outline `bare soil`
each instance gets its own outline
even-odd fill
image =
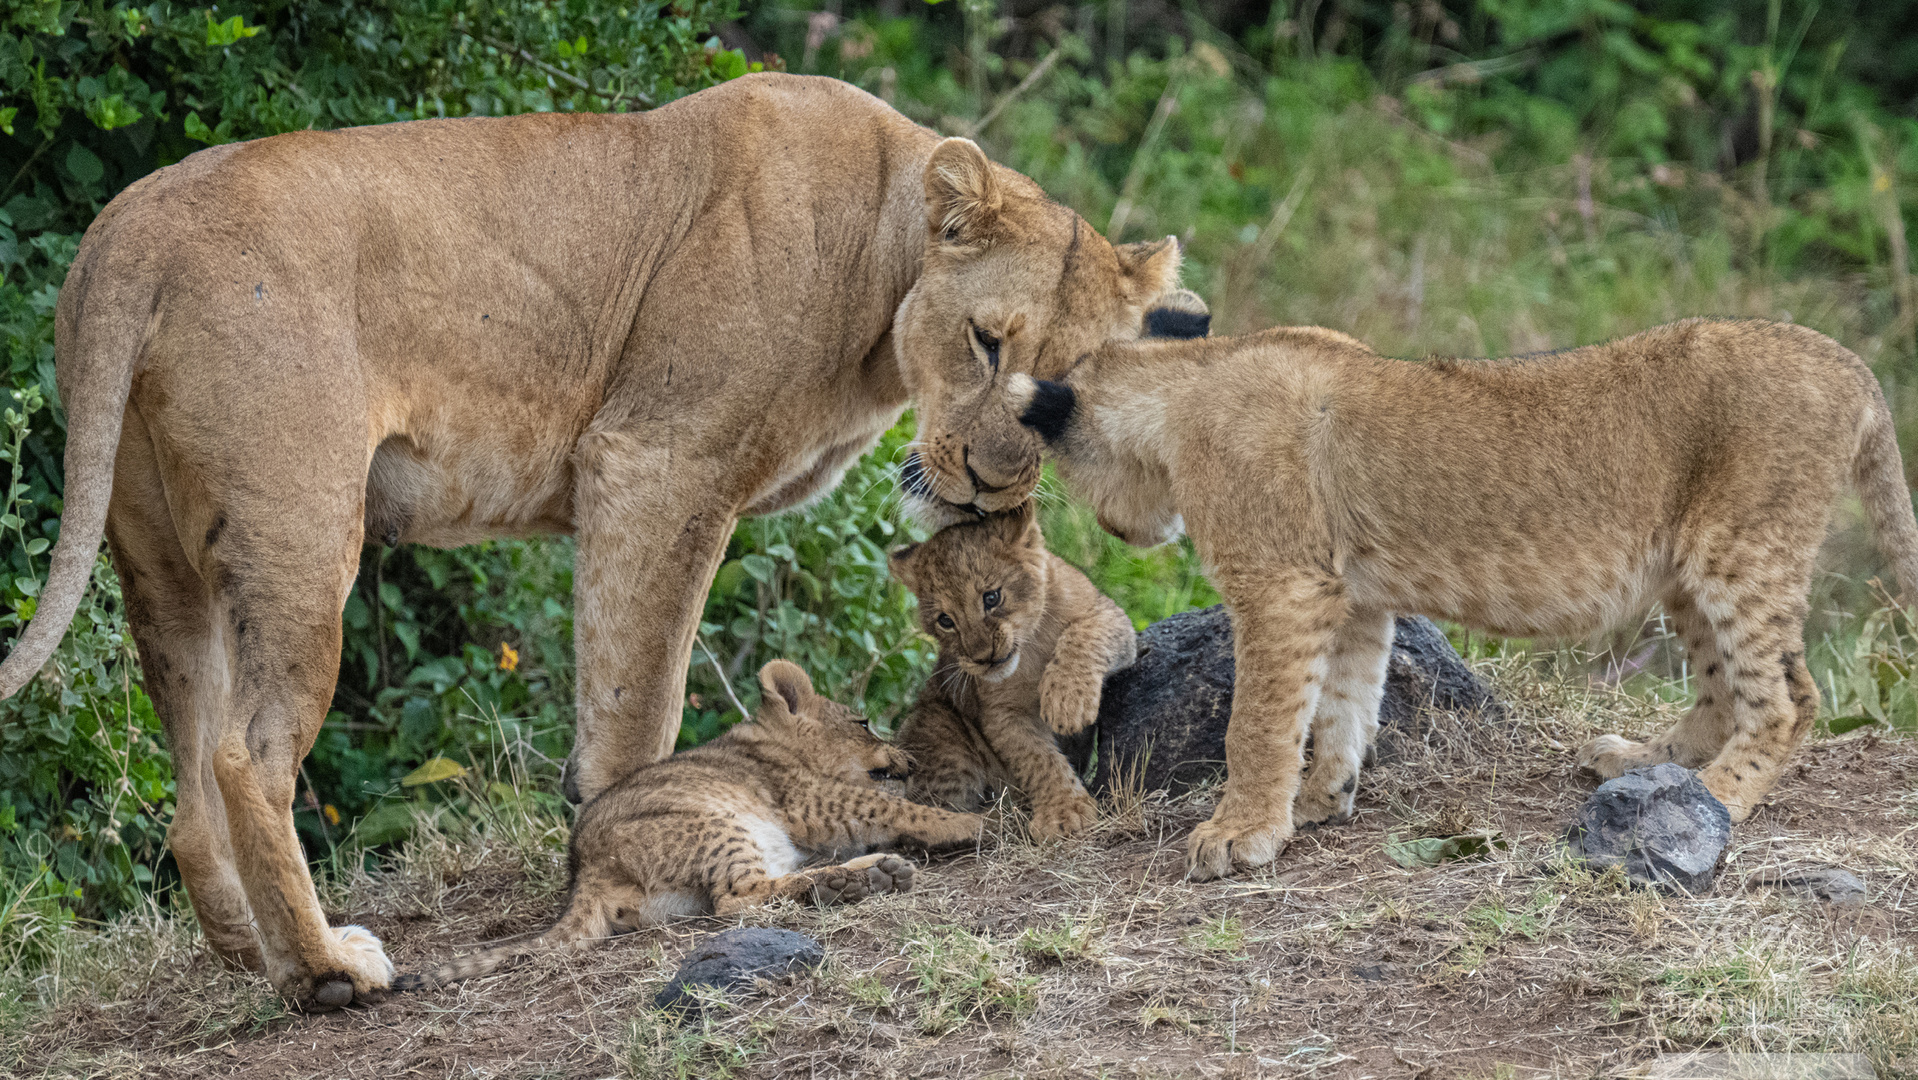
[[[41,993],[56,1003],[22,1032],[18,1054],[0,1053],[20,1075],[307,1077],[977,1077],[1485,1077],[1630,1075],[1664,1052],[1697,1049],[1863,1052],[1883,1076],[1918,1076],[1918,741],[1858,733],[1809,743],[1766,807],[1736,829],[1725,867],[1709,895],[1667,897],[1564,861],[1556,840],[1595,782],[1573,772],[1573,748],[1597,729],[1643,734],[1676,717],[1675,708],[1583,686],[1572,690],[1506,671],[1499,682],[1517,714],[1504,724],[1435,715],[1423,746],[1366,774],[1356,821],[1302,833],[1274,866],[1239,880],[1199,884],[1182,880],[1184,834],[1210,811],[1211,795],[1118,797],[1090,837],[1043,849],[1022,840],[1015,813],[983,848],[925,866],[914,892],[836,909],[777,906],[739,920],[695,919],[630,935],[584,954],[538,957],[488,979],[325,1015],[287,1015],[257,976],[219,970],[183,921],[161,917],[110,931],[63,963],[72,987]],[[523,823],[422,839],[396,869],[342,885],[336,915],[379,933],[402,971],[548,922],[557,907],[557,829]],[[682,1025],[649,1004],[696,938],[739,924],[779,925],[814,935],[829,955],[822,969],[712,1006]],[[1494,829],[1507,845],[1485,857],[1407,870],[1384,853],[1390,839]],[[1867,903],[1843,908],[1769,885],[1783,870],[1842,866],[1867,882]]]

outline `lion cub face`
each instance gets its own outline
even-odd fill
[[[872,786],[904,778],[910,766],[906,753],[874,735],[858,711],[815,692],[812,682],[804,670],[790,661],[779,659],[765,664],[759,676],[764,695],[753,721],[764,739],[783,745],[816,772],[847,783]]]
[[[934,526],[966,519],[974,511],[1003,511],[1028,498],[1040,478],[1041,440],[1019,424],[1020,403],[1008,395],[1006,377],[1016,372],[1042,379],[1059,379],[1076,358],[1110,340],[1136,338],[1146,305],[1172,284],[1179,270],[1179,251],[1173,239],[1114,247],[1073,212],[1048,200],[1028,179],[992,165],[973,143],[956,137],[940,144],[927,165],[925,180],[928,238],[922,273],[895,316],[895,345],[904,381],[919,417],[919,439],[901,474],[901,484],[917,512]]]
[[[1000,682],[1017,672],[1022,649],[1032,637],[1046,611],[1047,559],[1033,504],[1029,500],[1011,511],[945,528],[926,541],[894,552],[889,561],[893,575],[918,597],[920,625],[940,644],[942,653],[955,659],[962,673],[987,682]]]

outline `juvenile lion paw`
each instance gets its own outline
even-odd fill
[[[815,902],[822,905],[854,903],[870,896],[909,891],[916,869],[910,861],[895,855],[881,853],[865,856],[842,865],[825,869],[814,878],[812,893]]]
[[[1350,820],[1355,814],[1355,778],[1328,792],[1313,783],[1309,775],[1294,801],[1293,818],[1295,825],[1326,824],[1339,824]]]
[[[1076,734],[1094,722],[1098,714],[1103,682],[1102,675],[1088,677],[1083,673],[1054,667],[1047,671],[1041,682],[1039,706],[1041,717],[1053,732],[1060,735]]]
[[[1039,805],[1035,805],[1028,829],[1032,839],[1037,842],[1046,842],[1071,837],[1090,827],[1097,819],[1097,802],[1085,791],[1076,791],[1069,797]]]
[[[1229,876],[1236,871],[1265,865],[1276,859],[1285,848],[1293,832],[1290,821],[1239,822],[1230,820],[1222,821],[1216,817],[1196,827],[1188,842],[1188,878],[1199,881]]]
[[[1651,763],[1645,759],[1644,746],[1615,734],[1606,734],[1593,739],[1581,747],[1577,755],[1577,766],[1606,780],[1615,779],[1631,769]]]

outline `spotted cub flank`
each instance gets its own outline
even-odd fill
[[[467,956],[394,982],[396,990],[429,989],[494,971],[519,956],[541,949],[578,945],[681,916],[730,913],[782,898],[833,905],[911,888],[914,864],[881,850],[907,842],[933,849],[972,843],[982,832],[979,816],[918,805],[880,789],[906,775],[906,754],[872,735],[856,711],[816,694],[807,673],[789,661],[775,659],[759,672],[764,698],[753,721],[741,723],[711,742],[636,770],[581,809],[568,853],[572,882],[565,911],[550,929],[532,939]],[[834,865],[801,869],[822,858]]]
[[[906,792],[913,799],[970,811],[981,807],[993,789],[1010,786],[1030,803],[1032,837],[1043,840],[1072,835],[1093,823],[1097,807],[1055,742],[1056,736],[1075,734],[1096,720],[1105,676],[1133,662],[1137,645],[1129,618],[1078,570],[1046,549],[1031,501],[1012,510],[943,529],[924,542],[898,550],[891,558],[892,574],[918,597],[920,624],[941,646],[934,672],[895,738],[913,762]]]
[[[1580,749],[1577,763],[1604,778],[1668,760],[1693,769],[1738,822],[1758,809],[1815,720],[1819,693],[1806,667],[1803,628],[1815,558],[1841,491],[1854,489],[1904,588],[1918,590],[1918,529],[1887,403],[1869,367],[1837,342],[1799,325],[1690,319],[1602,345],[1505,360],[1391,360],[1338,332],[1284,327],[1240,338],[1130,343],[1091,352],[1061,384],[1019,387],[1068,487],[1092,503],[1107,530],[1135,544],[1157,544],[1186,530],[1233,618],[1238,682],[1226,739],[1228,781],[1214,816],[1188,842],[1189,871],[1202,879],[1273,861],[1299,825],[1349,817],[1361,760],[1375,733],[1394,613],[1423,613],[1509,636],[1566,638],[1621,624],[1658,601],[1676,624],[1701,687],[1694,706],[1673,728],[1643,743],[1605,734]],[[1315,745],[1309,771],[1301,754],[1308,731]]]

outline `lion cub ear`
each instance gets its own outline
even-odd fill
[[[887,556],[890,575],[909,591],[917,593],[917,577],[914,567],[915,561],[914,557],[921,547],[917,542],[898,548]]]
[[[807,714],[811,709],[815,696],[812,682],[806,672],[796,664],[784,659],[774,659],[760,669],[759,678],[763,693],[762,710],[768,710],[774,719],[789,719]]]
[[[1013,509],[993,514],[989,519],[989,525],[995,538],[1001,542],[1009,545],[1036,549],[1044,545],[1034,502],[1029,499]]]
[[[951,245],[968,246],[983,240],[1002,207],[1003,197],[991,163],[977,145],[967,138],[953,137],[944,140],[936,147],[926,167],[925,188],[928,227],[935,241]]]
[[[1128,291],[1134,302],[1142,305],[1177,288],[1182,262],[1182,252],[1176,237],[1168,236],[1160,240],[1117,245],[1115,249],[1127,280]]]

